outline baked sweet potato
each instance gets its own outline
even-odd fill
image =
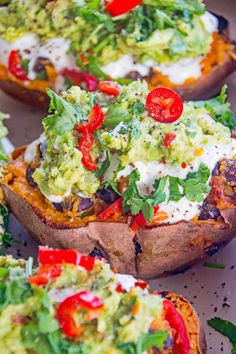
[[[0,281],[0,285],[8,289],[13,285],[21,289],[21,297],[14,293],[4,291],[0,318],[1,324],[5,320],[8,324],[4,333],[0,332],[0,344],[6,354],[11,354],[8,345],[14,336],[14,344],[23,354],[41,352],[41,348],[47,349],[50,354],[52,348],[60,348],[60,353],[68,353],[70,349],[89,348],[88,353],[103,354],[113,350],[117,353],[125,353],[133,348],[133,353],[144,353],[153,354],[206,354],[206,344],[204,332],[199,318],[195,310],[185,298],[171,292],[151,292],[147,283],[129,276],[112,272],[109,266],[101,259],[82,255],[74,250],[64,250],[52,249],[41,247],[38,252],[39,267],[33,269],[28,262],[21,259],[17,260],[10,256],[0,256],[0,263],[3,275]],[[72,320],[76,314],[77,321]],[[26,268],[30,274],[26,273]]]
[[[190,78],[180,85],[175,84],[170,81],[168,77],[157,71],[152,70],[148,76],[143,77],[137,72],[131,72],[127,77],[132,80],[141,79],[145,79],[149,85],[150,89],[157,86],[171,87],[181,94],[185,100],[193,100],[206,99],[212,97],[217,94],[227,76],[233,72],[236,68],[236,47],[234,42],[229,39],[228,22],[222,16],[217,16],[219,23],[218,33],[213,34],[213,40],[210,52],[206,56],[201,63],[202,71],[202,76],[198,79]],[[4,65],[0,64],[0,88],[15,98],[34,106],[38,106],[47,108],[49,101],[45,92],[47,86],[55,90],[55,83],[56,71],[50,68],[53,73],[50,73],[51,80],[45,81],[38,80],[26,81],[18,79],[8,72],[8,70]]]
[[[5,167],[5,176],[2,182],[4,197],[11,210],[25,227],[40,243],[56,248],[74,248],[83,253],[102,256],[108,260],[112,267],[121,273],[126,273],[146,279],[154,278],[161,275],[166,275],[184,270],[192,264],[208,255],[212,255],[220,248],[228,243],[236,234],[236,212],[235,195],[226,196],[228,185],[224,188],[223,176],[213,176],[210,197],[216,201],[218,210],[215,214],[204,204],[199,218],[189,222],[181,221],[175,224],[161,224],[156,226],[141,228],[136,232],[131,231],[126,219],[119,222],[107,222],[101,221],[94,215],[80,219],[65,215],[48,204],[38,189],[30,185],[26,179],[26,165],[23,161],[23,153],[19,148],[14,155],[15,159]],[[236,169],[235,162],[231,170],[235,181]]]

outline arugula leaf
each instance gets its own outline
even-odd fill
[[[218,317],[211,318],[213,319],[208,320],[208,325],[210,326],[220,333],[225,336],[229,339],[233,346],[232,350],[232,354],[236,354],[236,325],[229,321],[225,320],[222,319]]]
[[[197,108],[204,108],[209,111],[209,112],[213,119],[229,128],[230,129],[236,129],[236,113],[232,112],[231,108],[231,104],[227,101],[227,85],[224,85],[221,90],[220,94],[216,97],[209,100],[204,101],[200,101],[194,102],[194,106]]]
[[[123,205],[122,203],[124,213],[126,213],[130,210],[130,206],[131,200],[135,197],[140,197],[140,195],[137,187],[136,182],[140,180],[140,174],[138,170],[136,169],[134,170],[133,170],[129,176],[129,182],[128,186],[123,195]]]
[[[131,121],[132,119],[132,115],[127,111],[125,111],[121,109],[115,105],[111,105],[106,113],[104,122],[103,123],[104,126],[109,129],[113,129],[121,123],[121,122],[126,123]]]
[[[139,339],[138,340],[137,344],[133,343],[119,343],[117,347],[122,350],[125,354],[142,354],[143,352],[148,350],[152,348],[158,349],[162,349],[166,340],[168,336],[168,332],[161,330],[159,332],[155,333],[149,333],[141,335]]]
[[[95,76],[100,80],[105,80],[107,77],[107,75],[101,70],[97,61],[96,57],[89,54],[88,53],[87,57],[89,61],[86,67],[86,70],[91,73]]]
[[[46,131],[52,131],[56,134],[62,134],[73,129],[75,125],[79,120],[79,110],[75,108],[72,104],[68,103],[65,99],[58,95],[50,89],[47,89],[47,93],[50,98],[49,112],[55,112],[43,119],[43,125]]]

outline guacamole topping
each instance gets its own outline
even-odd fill
[[[15,260],[10,256],[0,257],[0,289],[2,294],[0,308],[0,338],[1,348],[5,354],[19,353],[24,354],[31,352],[40,354],[45,353],[49,354],[80,353],[86,354],[109,353],[119,354],[131,352],[139,354],[146,353],[150,348],[167,349],[173,346],[172,331],[164,316],[163,309],[163,300],[160,296],[149,293],[146,282],[137,282],[132,276],[121,276],[113,273],[109,265],[100,260],[87,256],[82,256],[71,250],[53,250],[41,248],[39,252],[39,268],[27,270],[27,262]],[[182,327],[182,339],[189,345],[187,335]],[[19,272],[14,278],[10,275],[16,274],[16,268]],[[42,281],[44,274],[47,274],[47,279]],[[62,321],[61,314],[65,316]],[[49,251],[50,257],[46,258]],[[75,298],[77,302],[72,303]]]
[[[152,66],[173,78],[176,76],[169,72],[168,65],[175,63],[190,68],[189,77],[197,77],[201,75],[200,62],[209,51],[213,32],[217,31],[218,20],[206,11],[205,7],[200,0],[193,0],[186,2],[177,0],[173,1],[157,1],[143,0],[141,4],[120,16],[112,17],[106,9],[103,1],[82,1],[60,0],[49,2],[44,0],[36,1],[18,1],[14,0],[0,10],[0,40],[1,46],[0,53],[3,64],[7,65],[9,53],[13,50],[18,50],[21,54],[23,66],[28,78],[41,80],[50,78],[50,74],[38,65],[39,58],[49,59],[63,79],[65,69],[76,69],[93,74],[97,79],[102,80],[106,77],[123,78],[130,72],[137,71],[143,76],[147,76]],[[60,80],[56,82],[58,90],[64,86]],[[71,79],[71,75],[66,75],[66,85]],[[172,71],[179,72],[174,67]],[[186,78],[179,78],[180,82]]]
[[[40,144],[38,140],[30,145],[26,151],[25,158],[29,165],[38,158],[35,147],[39,146],[41,156],[32,177],[37,186],[47,199],[53,203],[59,203],[72,198],[96,198],[101,189],[111,188],[123,200],[122,205],[124,215],[131,212],[132,216],[144,211],[145,217],[151,223],[153,216],[153,207],[158,206],[165,216],[165,222],[176,222],[182,220],[190,220],[199,214],[199,209],[211,189],[210,184],[211,174],[219,160],[233,157],[236,153],[236,142],[231,137],[230,129],[235,125],[235,115],[231,112],[229,103],[226,102],[226,91],[224,87],[220,96],[209,101],[181,103],[180,97],[176,102],[183,104],[179,116],[171,123],[156,120],[148,107],[150,99],[156,93],[155,89],[149,93],[146,83],[139,81],[120,88],[120,93],[117,97],[99,93],[87,93],[78,87],[73,87],[60,96],[50,91],[51,102],[50,107],[51,113],[43,120],[44,132]],[[100,108],[100,120],[95,130],[89,131],[91,124],[95,124],[97,118],[93,116],[95,106]],[[159,90],[177,97],[172,90],[163,88]],[[88,159],[93,162],[93,170],[88,163]]]

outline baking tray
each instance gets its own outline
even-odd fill
[[[196,309],[203,323],[207,339],[209,354],[218,354],[222,353],[229,354],[231,351],[231,346],[228,340],[224,337],[217,333],[207,325],[207,320],[215,316],[221,317],[236,322],[236,239],[226,247],[210,258],[209,261],[223,263],[226,269],[214,269],[205,267],[202,262],[188,270],[184,274],[180,274],[166,278],[162,278],[151,281],[151,287],[160,291],[165,290],[172,290],[183,295],[189,299]],[[6,122],[10,132],[10,138],[14,145],[17,146],[26,144],[37,138],[42,130],[41,125],[41,119],[46,115],[45,111],[35,109],[31,108],[12,99],[0,92],[0,105],[1,109],[11,114],[12,119]],[[13,248],[8,251],[15,255],[27,257],[36,255],[38,245],[20,225],[12,215],[10,217],[10,229],[21,244],[15,244]],[[209,0],[207,4],[212,11],[228,18],[231,26],[231,36],[236,39],[236,1]],[[229,96],[234,110],[236,111],[236,72],[227,81],[229,88]]]

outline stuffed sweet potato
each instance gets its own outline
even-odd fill
[[[200,321],[193,307],[181,296],[171,293],[164,293],[150,292],[147,283],[136,279],[131,276],[116,274],[111,271],[110,266],[101,259],[82,255],[73,250],[54,250],[46,248],[39,248],[39,267],[32,270],[32,261],[15,260],[10,256],[0,257],[0,286],[3,291],[0,310],[0,344],[4,354],[55,353],[67,353],[102,354],[111,353],[118,354],[127,353],[142,354],[146,353],[153,354],[157,352],[164,354],[206,354],[206,344]]]
[[[149,92],[145,83],[136,82],[121,88],[117,97],[104,95],[98,92],[91,94],[74,87],[60,96],[50,91],[51,102],[50,106],[51,114],[43,120],[44,134],[27,147],[17,149],[13,154],[13,158],[4,168],[4,175],[1,182],[5,200],[13,212],[27,230],[43,244],[54,247],[75,248],[81,252],[104,257],[110,262],[113,269],[145,278],[153,278],[163,273],[167,274],[187,266],[208,254],[212,254],[234,237],[236,229],[235,209],[236,141],[230,135],[235,122],[235,115],[231,112],[224,87],[219,97],[206,101],[184,103],[174,91],[166,88],[158,88]]]
[[[113,79],[123,83],[142,78],[146,79],[151,89],[159,85],[174,88],[186,99],[198,99],[207,98],[217,93],[222,82],[236,67],[235,52],[235,44],[228,38],[228,25],[227,21],[208,12],[199,0],[165,2],[161,1],[151,2],[147,0],[123,4],[116,0],[107,5],[100,1],[93,3],[87,1],[80,3],[67,0],[43,1],[20,2],[14,1],[0,8],[0,87],[13,96],[30,104],[48,106],[48,99],[45,93],[47,86],[58,92],[75,84],[84,87],[90,91],[96,91],[100,81]]]

